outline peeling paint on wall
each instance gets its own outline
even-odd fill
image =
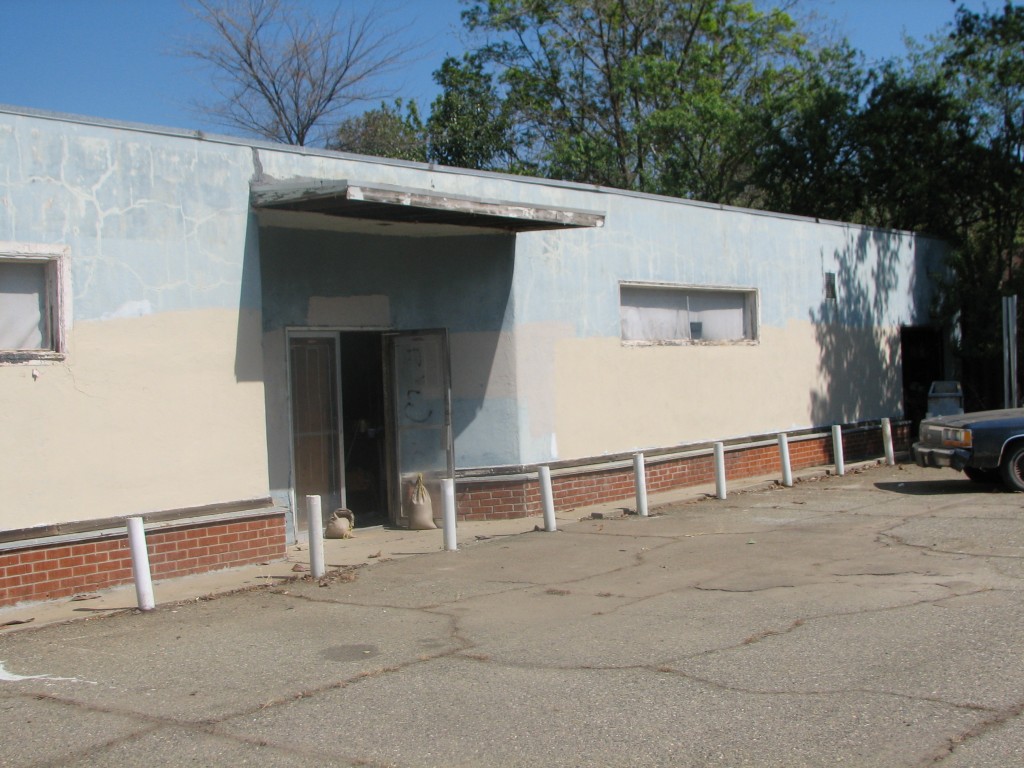
[[[258,149],[241,142],[5,113],[0,120],[0,239],[69,246],[75,319],[66,361],[41,365],[34,378],[27,367],[0,367],[0,410],[14,418],[0,435],[7,470],[32,480],[14,484],[0,526],[17,527],[264,496],[286,503],[290,485],[286,329],[295,328],[403,330],[446,328],[450,337],[457,467],[512,466],[898,414],[900,409],[899,326],[927,322],[931,270],[943,253],[942,243],[912,235],[566,184],[260,144]],[[311,213],[257,213],[249,207],[249,182],[253,180],[355,180],[462,196],[604,212],[604,228],[510,234],[470,228],[342,224]],[[741,346],[630,347],[620,342],[620,284],[624,282],[756,288],[759,341]],[[825,298],[823,273],[835,274],[836,298]]]

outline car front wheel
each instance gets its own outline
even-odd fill
[[[1013,491],[1024,492],[1024,442],[1011,447],[1000,466],[1001,476],[1006,486]]]

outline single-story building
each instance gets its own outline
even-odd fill
[[[828,461],[830,425],[844,425],[852,454],[879,451],[879,418],[903,419],[905,392],[943,374],[938,334],[928,323],[933,273],[941,264],[945,245],[924,236],[570,183],[456,169],[0,106],[0,490],[0,604],[61,596],[131,580],[124,534],[125,517],[145,517],[156,578],[284,556],[286,543],[304,536],[303,497],[321,494],[325,513],[346,505],[362,524],[406,525],[411,488],[421,476],[436,502],[440,478],[456,478],[458,515],[483,519],[538,512],[537,466],[550,465],[559,507],[632,496],[631,456],[645,452],[651,491],[708,480],[711,441],[726,441],[731,476],[777,469],[776,432],[790,432],[795,465]]]

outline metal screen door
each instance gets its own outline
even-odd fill
[[[339,400],[337,339],[332,336],[292,337],[289,342],[291,381],[295,522],[298,530],[306,530],[306,495],[320,495],[322,502],[322,511],[325,516],[343,503],[343,474],[339,417]]]
[[[418,476],[422,476],[431,499],[434,518],[440,518],[442,513],[440,479],[453,476],[453,458],[450,382],[447,333],[444,329],[388,334],[384,335],[389,407],[389,490],[392,522],[403,527],[409,524],[409,507]]]

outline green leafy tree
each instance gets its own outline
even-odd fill
[[[461,60],[449,57],[433,75],[443,92],[433,101],[426,127],[429,138],[429,157],[431,161],[450,166],[478,169],[509,170],[516,166],[511,122],[507,110],[507,103],[501,98],[491,75],[486,71],[480,57],[474,54],[467,54]]]
[[[984,192],[977,196],[978,220],[971,229],[971,236],[997,259],[1008,286],[1018,289],[1024,287],[1018,267],[1024,232],[1024,84],[1024,8],[1007,2],[1001,12],[973,13],[961,8],[942,63],[952,93],[971,115],[983,153]]]
[[[944,278],[938,317],[958,332],[955,337],[968,408],[994,407],[1002,404],[1001,295],[1024,290],[1024,276],[1020,268],[1024,242],[1024,157],[1024,10],[1007,1],[1001,10],[974,13],[960,7],[951,30],[913,58],[910,67],[889,66],[877,73],[858,123],[859,159],[866,203],[861,219],[871,224],[929,231],[945,238],[953,247]]]
[[[791,102],[760,117],[767,124],[765,141],[758,151],[753,181],[759,192],[758,206],[775,211],[836,220],[854,220],[863,214],[865,186],[862,182],[858,123],[868,78],[855,51],[844,43],[822,51],[808,67],[801,87],[791,90]]]
[[[333,139],[329,144],[329,148],[353,153],[413,161],[427,161],[427,140],[426,129],[420,118],[415,102],[404,103],[399,99],[392,104],[382,103],[379,107],[347,119],[340,124]]]
[[[860,181],[864,188],[863,209],[857,218],[874,226],[923,231],[954,241],[962,240],[965,227],[974,216],[973,202],[978,190],[978,164],[980,157],[970,116],[947,90],[942,81],[924,72],[910,73],[888,66],[873,75],[873,82],[863,108],[855,121],[855,139],[858,155]]]
[[[469,29],[488,34],[490,41],[473,53],[482,66],[493,72],[502,93],[504,112],[515,129],[514,148],[521,168],[550,177],[733,203],[749,202],[752,171],[764,124],[758,115],[784,103],[788,91],[800,83],[806,44],[792,19],[780,10],[759,11],[741,0],[479,0],[463,15]]]
[[[1020,269],[1024,251],[1024,41],[1024,8],[1007,1],[1000,11],[974,13],[962,8],[958,10],[955,26],[945,43],[937,48],[940,70],[949,92],[970,116],[976,137],[977,160],[973,176],[978,183],[950,265],[954,276],[947,294],[947,312],[955,312],[961,332],[960,356],[963,362],[963,377],[975,405],[1001,405],[1001,379],[1000,294],[1024,293],[1024,275]]]

